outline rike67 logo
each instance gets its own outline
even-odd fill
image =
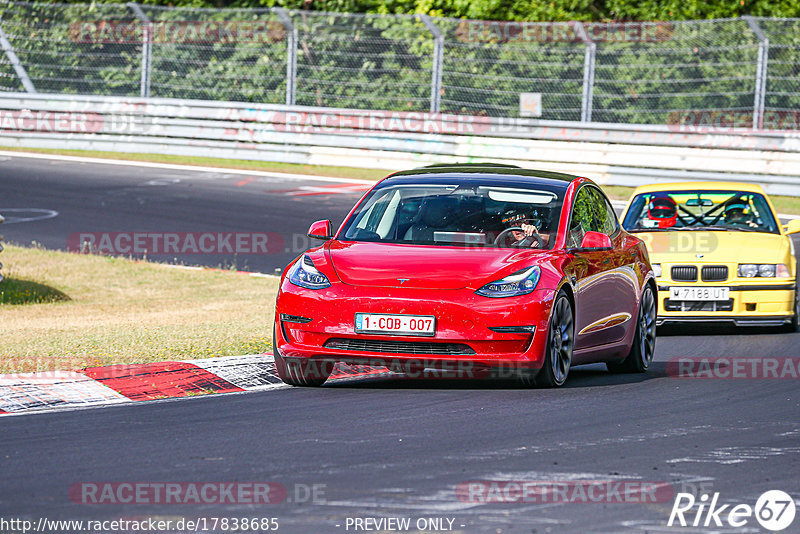
[[[791,496],[781,490],[771,490],[762,494],[757,500],[754,507],[746,503],[718,505],[719,495],[718,491],[711,496],[703,493],[698,500],[692,493],[678,493],[674,502],[667,526],[696,527],[722,527],[727,526],[739,528],[749,524],[754,517],[761,527],[770,531],[777,532],[787,529],[794,522],[796,511],[796,506]]]

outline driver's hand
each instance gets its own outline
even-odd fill
[[[538,229],[534,225],[526,224],[522,224],[521,227],[526,237],[527,236],[531,236],[535,233],[539,234],[538,233]]]

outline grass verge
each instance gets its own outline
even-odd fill
[[[0,348],[0,373],[64,370],[119,363],[140,363],[259,353],[271,350],[271,324],[278,281],[276,277],[258,278],[227,271],[187,270],[160,264],[23,247],[7,244],[2,254],[4,281],[0,283],[0,322],[2,329]]]
[[[355,179],[378,180],[393,172],[388,170],[335,166],[312,165],[251,161],[205,157],[133,153],[122,153],[98,151],[54,149],[37,149],[0,147],[0,150],[111,159],[214,167],[271,172],[281,172]],[[778,213],[800,215],[800,198],[787,196],[769,195]],[[613,200],[627,200],[633,191],[634,187],[603,185],[603,189]]]

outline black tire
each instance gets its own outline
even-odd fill
[[[544,365],[535,376],[523,375],[522,380],[524,384],[547,388],[561,387],[565,383],[569,373],[574,345],[574,314],[568,297],[565,292],[559,291],[554,302],[549,325]]]
[[[273,352],[276,371],[280,379],[285,383],[293,386],[310,387],[317,387],[322,385],[330,375],[334,366],[334,362],[313,359],[283,358],[277,349],[275,332],[273,334]]]
[[[608,370],[613,373],[641,373],[647,371],[653,359],[656,340],[656,326],[657,304],[651,286],[647,284],[642,295],[636,321],[636,331],[631,349],[627,357],[621,362],[606,362]]]

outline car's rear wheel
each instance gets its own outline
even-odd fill
[[[533,380],[529,378],[522,378],[525,383],[549,388],[562,386],[566,380],[570,369],[574,345],[574,318],[569,299],[564,292],[560,291],[555,299],[551,315],[544,361],[543,366]]]
[[[333,362],[310,359],[283,358],[278,351],[277,346],[275,333],[273,333],[273,352],[275,365],[278,376],[284,383],[294,386],[316,387],[322,385],[330,375],[335,364]]]
[[[636,331],[631,349],[627,357],[621,362],[616,363],[610,362],[606,363],[608,370],[613,373],[638,373],[645,372],[649,367],[654,357],[656,338],[656,325],[657,305],[651,285],[647,284],[643,292],[639,308],[636,325]]]

